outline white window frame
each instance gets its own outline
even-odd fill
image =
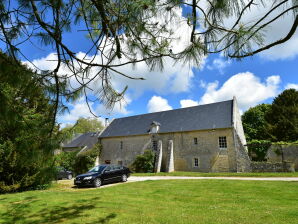
[[[219,136],[218,139],[219,149],[223,149],[223,150],[227,149],[227,140],[226,136]]]

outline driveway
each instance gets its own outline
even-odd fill
[[[128,178],[128,182],[133,182],[151,180],[177,180],[182,179],[182,180],[186,179],[197,180],[204,180],[208,179],[223,180],[244,180],[263,181],[298,181],[298,177],[195,177],[177,176],[132,176]]]

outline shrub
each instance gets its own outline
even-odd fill
[[[79,154],[78,155],[78,151],[70,152],[62,152],[59,154],[55,156],[55,166],[60,166],[65,168],[75,173],[75,174],[79,174],[87,172],[88,170],[94,166],[97,156],[100,156],[101,150],[101,146],[98,142],[97,144],[95,144],[93,148]]]
[[[154,168],[155,154],[151,151],[153,150],[145,150],[143,155],[138,155],[132,165],[132,170],[136,172],[150,173],[154,172]]]
[[[97,156],[100,156],[101,152],[101,146],[98,142],[93,148],[85,152],[83,152],[77,155],[75,158],[73,166],[73,170],[75,174],[79,174],[87,172],[90,169],[94,166]]]
[[[60,166],[63,167],[68,170],[73,171],[74,171],[74,166],[75,160],[77,153],[77,151],[73,152],[65,152],[63,151],[59,154],[55,155],[55,165],[56,167]]]

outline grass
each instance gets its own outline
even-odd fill
[[[131,175],[136,176],[180,176],[199,177],[298,177],[298,172],[291,172],[285,173],[287,172],[279,173],[212,173],[192,172],[175,172],[169,173],[162,172],[158,173],[134,173]]]
[[[0,195],[0,223],[10,224],[69,223],[75,224],[82,223],[86,224],[97,223],[186,223],[209,223],[234,224],[245,223],[253,224],[276,223],[298,223],[298,182],[243,181],[227,180],[163,180],[161,181],[150,181],[121,184],[112,187],[95,189],[75,189],[70,187],[70,181],[63,181],[59,184],[55,184],[51,189],[47,190]]]

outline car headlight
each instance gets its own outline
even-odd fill
[[[84,180],[88,180],[92,179],[92,176],[87,176],[89,177],[84,177]]]

